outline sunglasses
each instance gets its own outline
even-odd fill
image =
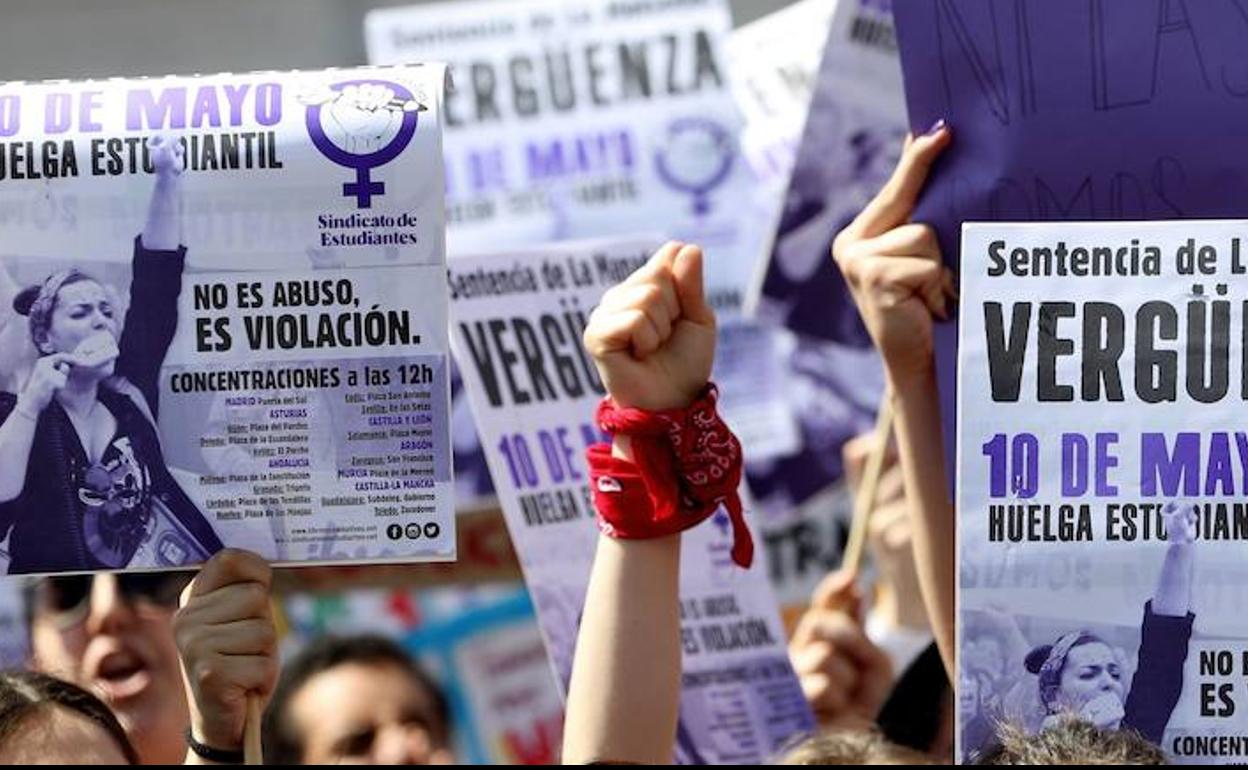
[[[95,575],[56,576],[40,579],[35,588],[35,604],[39,611],[57,616],[63,620],[76,620],[86,616],[89,606]],[[125,573],[115,575],[117,591],[131,605],[143,604],[166,609],[177,608],[181,593],[193,577],[192,572],[172,572],[168,573]]]

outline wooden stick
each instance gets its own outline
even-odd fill
[[[865,464],[863,477],[855,493],[853,516],[850,533],[840,568],[856,574],[860,568],[867,538],[868,527],[892,433],[894,415],[891,391],[886,390],[880,404],[874,434],[874,444]]]
[[[244,731],[244,758],[247,765],[263,765],[262,736],[262,721],[259,697],[250,694],[247,699],[247,713]]]

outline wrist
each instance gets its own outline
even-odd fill
[[[630,437],[626,435],[616,435],[612,437],[612,456],[618,458],[631,462],[635,461],[632,449],[632,442]]]
[[[227,750],[242,749],[244,741],[242,725],[236,723],[230,716],[228,712],[218,713],[215,719],[213,714],[201,714],[197,703],[191,710],[190,730],[194,738],[202,743],[218,748]]]
[[[697,525],[724,506],[732,531],[732,560],[747,569],[753,559],[753,545],[738,492],[743,466],[741,445],[715,410],[718,392],[708,381],[686,408],[658,411],[622,406],[609,397],[601,402],[594,416],[599,428],[613,437],[611,445],[597,444],[587,449],[591,490],[600,530],[609,537],[629,540],[660,539]]]
[[[245,756],[241,740],[231,742],[205,736],[201,726],[193,725],[186,729],[185,737],[188,748],[187,761],[196,764],[244,764]]]
[[[43,406],[39,405],[36,399],[23,392],[17,399],[14,410],[19,415],[34,422],[38,421],[39,416],[43,410]]]
[[[631,408],[654,412],[658,412],[679,409],[686,409],[699,399],[705,391],[709,380],[705,380],[695,387],[689,388],[668,393],[641,394],[635,399],[622,399],[610,394],[618,406],[622,408]]]
[[[935,396],[937,378],[934,358],[930,357],[914,360],[900,361],[885,359],[885,371],[890,391],[899,398],[914,394],[920,394],[926,396]]]

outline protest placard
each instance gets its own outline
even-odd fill
[[[451,263],[452,337],[500,500],[559,681],[566,688],[598,534],[588,482],[585,448],[604,439],[593,420],[594,407],[605,392],[594,364],[580,342],[589,313],[604,291],[645,263],[655,244],[649,241],[621,240],[554,244],[531,251],[458,259]],[[764,760],[787,739],[810,728],[813,719],[788,661],[775,599],[762,569],[742,570],[731,561],[732,534],[728,517],[722,507],[712,520],[682,535],[681,603],[684,676],[676,756],[682,762],[754,762]]]
[[[744,120],[733,98],[726,47],[732,22],[726,0],[625,4],[602,0],[544,0],[526,3],[479,0],[475,2],[433,3],[371,11],[364,26],[370,61],[382,64],[433,59],[449,61],[453,81],[447,107],[448,242],[450,257],[559,240],[656,233],[702,245],[707,255],[710,298],[722,321],[720,381],[733,383],[721,407],[759,462],[793,451],[798,441],[796,422],[779,379],[762,376],[782,354],[772,334],[737,318],[771,218],[752,211],[759,184],[739,145]],[[464,483],[480,490],[481,451],[461,418],[456,431],[456,468]]]
[[[1237,429],[1234,416],[1248,397],[1248,306],[1242,299],[1248,286],[1248,221],[1174,221],[1103,223],[966,224],[962,244],[957,481],[960,604],[960,713],[962,753],[968,759],[992,743],[995,723],[1008,722],[1036,732],[1070,712],[1109,729],[1134,729],[1180,762],[1244,762],[1244,662],[1248,660],[1242,556],[1248,535],[1248,433]]]
[[[9,573],[176,567],[201,561],[225,545],[250,549],[277,563],[449,559],[455,556],[449,457],[444,219],[440,127],[444,71],[439,65],[395,68],[0,85],[0,271],[3,293],[0,507]]]

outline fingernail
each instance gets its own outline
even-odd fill
[[[942,118],[931,125],[931,126],[924,134],[924,136],[932,136],[938,133],[946,127],[946,121]]]

